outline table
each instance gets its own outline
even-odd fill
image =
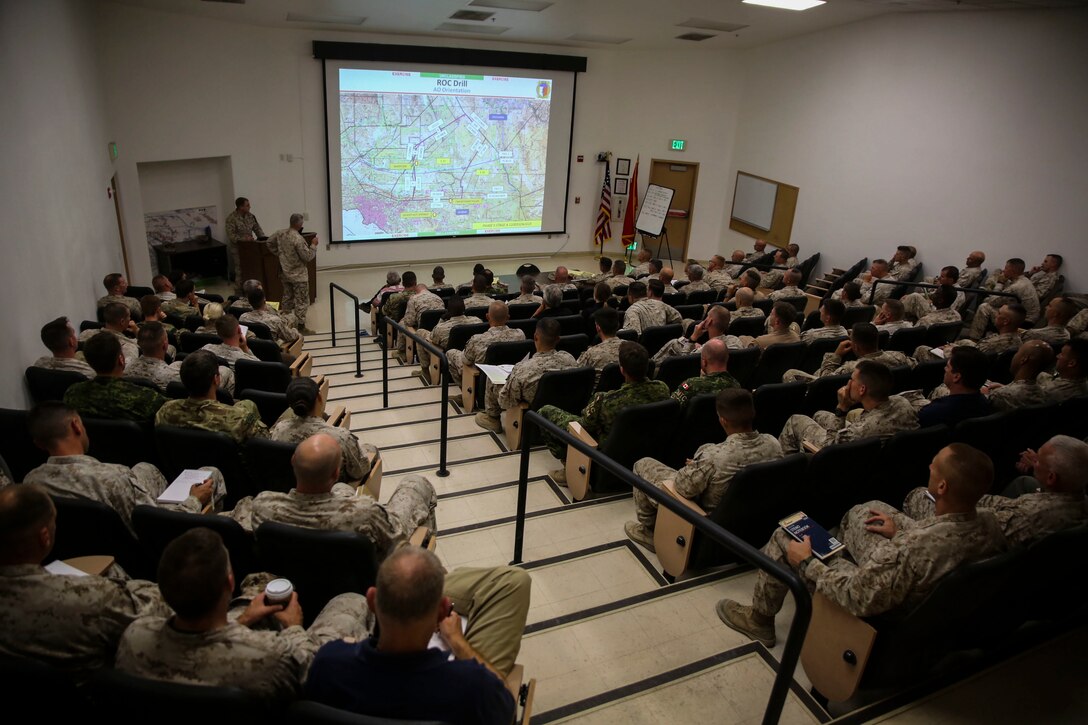
[[[191,239],[186,241],[163,245],[154,245],[159,273],[165,275],[176,269],[184,270],[191,279],[206,277],[221,277],[226,280],[228,276],[226,244],[219,240]]]

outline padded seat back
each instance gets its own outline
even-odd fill
[[[112,556],[131,578],[150,578],[154,573],[144,551],[117,511],[103,503],[87,499],[52,496],[56,509],[56,540],[49,557],[57,559],[66,559],[83,556],[102,555]]]
[[[479,318],[481,320],[486,321],[486,318],[488,307],[484,306],[479,306],[477,307],[466,308],[465,315]]]
[[[882,485],[886,493],[882,500],[897,508],[902,508],[903,501],[907,493],[915,488],[927,486],[929,478],[929,466],[936,453],[951,441],[951,429],[944,424],[926,428],[898,432],[884,443],[882,459],[893,464],[883,467]]]
[[[88,377],[78,372],[66,370],[54,370],[32,366],[25,369],[25,375],[31,397],[36,404],[45,401],[61,401],[67,389],[73,384],[86,381]]]
[[[945,360],[936,360],[938,361],[923,362],[916,365],[913,369],[911,375],[911,381],[908,389],[920,389],[927,396],[937,387],[943,383],[944,371],[947,364]]]
[[[680,403],[670,398],[662,401],[627,407],[617,415],[607,436],[603,441],[598,441],[600,451],[629,470],[639,458],[648,456],[661,460],[665,458],[665,448],[670,440],[668,436],[661,435],[661,431],[673,429],[677,426],[680,416]],[[597,492],[629,490],[629,486],[605,471],[603,467],[594,465],[592,473],[591,486]]]
[[[912,355],[917,347],[926,343],[928,332],[928,328],[922,327],[905,327],[898,329],[891,335],[886,349],[902,352],[907,355]]]
[[[810,382],[808,386],[803,407],[802,413],[809,416],[820,410],[834,410],[838,404],[837,393],[850,379],[850,374],[841,374],[822,377]]]
[[[507,326],[513,329],[521,329],[527,340],[532,341],[537,322],[536,318],[525,318],[523,319],[512,319],[507,322]]]
[[[886,500],[888,484],[885,478],[875,473],[880,470],[881,440],[875,437],[824,446],[811,458],[807,471],[802,510],[826,529],[838,526],[843,516],[852,506],[872,500]]]
[[[679,304],[674,307],[680,314],[682,318],[700,321],[705,317],[705,310],[703,304]]]
[[[446,349],[454,349],[463,350],[468,340],[473,336],[487,331],[489,325],[485,323],[479,323],[475,324],[468,324],[458,325],[451,328]]]
[[[741,336],[757,337],[764,334],[766,319],[762,317],[739,317],[732,318],[728,330],[728,334],[740,337]]]
[[[751,384],[754,389],[765,384],[781,383],[785,371],[799,367],[807,349],[805,343],[798,342],[771,345],[764,349],[755,370]]]
[[[557,349],[563,351],[567,352],[577,360],[589,347],[589,337],[583,332],[576,334],[570,334],[562,335],[557,345]]]
[[[842,325],[848,330],[852,329],[852,326],[860,322],[871,322],[875,315],[876,309],[874,305],[862,305],[856,306],[846,307],[843,318]]]
[[[242,323],[260,340],[267,341],[274,341],[274,338],[270,328],[266,324],[258,322],[249,322],[247,323]]]
[[[947,323],[938,323],[925,328],[927,332],[925,338],[924,344],[932,348],[939,347],[954,342],[958,337],[963,327],[963,322],[951,322]]]
[[[791,415],[801,412],[808,385],[802,381],[793,383],[775,383],[762,385],[753,392],[755,410],[756,414],[754,426],[758,432],[779,436],[786,422]]]
[[[620,368],[619,363],[610,363],[602,369],[601,375],[594,392],[604,392],[617,389],[621,387],[624,381]]]
[[[256,390],[283,394],[292,377],[290,368],[279,360],[273,361],[256,361],[241,359],[235,362],[235,391]]]
[[[678,468],[683,466],[686,459],[692,457],[698,448],[707,443],[722,443],[725,439],[725,433],[720,424],[716,409],[716,393],[703,393],[690,399],[682,410],[679,423],[672,438],[665,460],[671,466]]]
[[[221,341],[218,335],[203,333],[191,332],[186,330],[180,333],[178,337],[180,352],[189,353],[199,350],[209,344],[218,345]]]
[[[680,324],[670,324],[672,325],[652,326],[644,329],[639,338],[639,342],[645,347],[650,357],[657,353],[666,343],[681,336],[682,332],[682,328]]]
[[[670,357],[662,361],[655,373],[654,377],[667,385],[670,391],[676,390],[682,382],[690,378],[699,376],[701,369],[701,356],[698,352],[693,354]]]
[[[0,455],[7,464],[15,482],[21,482],[27,473],[45,462],[49,455],[35,446],[30,436],[27,424],[28,410],[0,409]]]
[[[815,373],[822,365],[824,354],[833,353],[841,342],[847,339],[846,337],[837,337],[833,338],[820,338],[806,344],[806,349],[800,362],[799,369],[809,373]]]
[[[282,414],[287,410],[288,406],[285,393],[277,393],[260,390],[246,389],[239,393],[239,398],[253,401],[256,405],[260,414],[262,422],[269,427],[273,426]]]
[[[529,408],[536,411],[545,405],[553,405],[573,414],[580,413],[588,402],[593,389],[596,373],[592,367],[578,367],[545,372],[538,383],[537,391]]]
[[[715,300],[718,293],[714,290],[703,290],[692,292],[686,295],[686,302],[690,305],[700,305],[713,303]]]
[[[243,447],[243,453],[255,491],[259,492],[268,490],[286,493],[296,486],[296,478],[290,461],[298,444],[254,437],[248,440]]]
[[[274,522],[265,522],[258,527],[255,533],[259,560],[262,570],[273,572],[293,582],[308,627],[329,601],[341,593],[352,592],[363,594],[375,583],[378,563],[373,542],[358,533],[342,531],[331,531],[296,527]]]
[[[135,506],[133,513],[133,527],[139,541],[146,553],[152,572],[156,572],[159,561],[166,546],[177,537],[194,528],[202,527],[211,529],[220,535],[228,552],[237,587],[248,574],[257,570],[253,537],[234,520],[226,516],[199,514],[145,505]]]
[[[130,468],[141,462],[157,465],[158,461],[154,443],[153,426],[149,424],[140,424],[133,421],[91,418],[84,418],[83,421],[90,443],[88,454],[102,462],[120,464]]]
[[[417,329],[426,330],[432,330],[446,312],[444,309],[434,309],[432,310],[426,310],[421,313],[419,323]]]
[[[798,296],[793,296],[779,299],[778,301],[789,303],[794,307],[798,314],[804,314],[804,312],[808,302],[808,298],[802,295]]]
[[[213,466],[220,470],[224,477],[227,489],[225,508],[229,510],[243,497],[255,493],[242,461],[239,447],[230,436],[224,433],[172,426],[160,425],[155,427],[155,438],[163,473],[169,480],[173,480],[182,470]]]
[[[270,339],[255,339],[247,342],[251,352],[261,361],[273,363],[282,363],[282,352],[278,344]]]
[[[524,319],[531,318],[541,304],[537,303],[522,303],[520,304],[512,304],[508,306],[510,314],[510,319]]]
[[[496,342],[489,345],[485,353],[485,363],[491,365],[516,364],[535,351],[535,346],[533,340],[520,340],[518,341],[510,341]]]
[[[172,399],[184,399],[190,396],[181,381],[175,380],[168,383],[165,392],[166,397]],[[233,397],[224,389],[219,387],[216,394],[217,401],[226,405],[233,405],[234,401]]]
[[[761,350],[757,347],[753,346],[740,350],[730,350],[727,370],[743,387],[751,389],[756,368],[759,363]]]
[[[1012,360],[1016,352],[1016,348],[1006,350],[994,357],[991,366],[988,377],[990,380],[1004,384],[1011,382],[1013,375],[1011,368]]]
[[[154,713],[156,723],[183,725],[212,719],[222,722],[259,722],[273,719],[275,700],[231,687],[217,687],[144,679],[114,669],[103,669],[94,674],[87,686],[91,698],[101,713],[109,713],[110,719],[120,723],[146,722],[149,713]]]

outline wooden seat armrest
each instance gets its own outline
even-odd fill
[[[304,338],[300,335],[298,339],[291,343],[284,343],[280,346],[286,353],[296,357],[301,353],[304,340]]]
[[[675,488],[675,482],[672,480],[667,480],[662,483],[662,489],[664,490],[694,512],[702,516],[706,516],[707,512],[700,507],[696,502],[686,498],[677,492]]]
[[[293,377],[308,377],[312,369],[313,361],[312,356],[308,353],[302,353],[295,359],[289,367]]]
[[[820,451],[822,447],[815,444],[809,441],[802,441],[802,447],[806,452],[815,454]]]
[[[70,558],[62,561],[67,564],[88,574],[88,575],[99,576],[103,575],[115,562],[115,557],[108,555],[92,555]]]
[[[380,454],[367,454],[367,458],[370,464],[370,471],[364,479],[358,490],[358,495],[370,495],[375,501],[379,500],[383,473],[383,463]]]
[[[817,591],[813,596],[812,617],[801,654],[801,663],[815,689],[832,701],[840,702],[850,699],[855,693],[861,680],[878,633],[871,625],[850,613]]]
[[[330,383],[329,379],[323,374],[319,374],[312,377],[314,381],[317,385],[323,401],[328,401],[328,394]]]
[[[409,539],[409,543],[414,546],[419,547],[426,547],[429,551],[434,551],[436,544],[436,537],[433,532],[428,527],[422,526],[418,526]]]
[[[350,429],[351,413],[342,405],[337,405],[328,412],[327,422],[332,426],[339,427],[346,429]]]
[[[574,421],[568,424],[568,431],[574,436],[590,447],[597,448],[598,444],[591,434],[589,434],[579,422]]]
[[[476,407],[476,394],[477,386],[484,382],[479,370],[474,364],[469,363],[465,363],[462,368],[462,380],[461,385],[462,409],[466,414],[474,411]]]

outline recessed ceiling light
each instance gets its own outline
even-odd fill
[[[742,0],[743,3],[797,11],[801,11],[825,4],[825,0]]]
[[[722,22],[699,18],[692,18],[684,22],[676,24],[679,27],[690,27],[699,29],[720,31],[725,32],[734,32],[749,27],[745,24],[736,23]]]
[[[488,24],[480,25],[473,25],[462,23],[457,23],[445,22],[434,28],[438,30],[464,33],[497,35],[505,32],[510,29],[507,27]]]
[[[470,6],[539,12],[551,6],[554,3],[541,0],[473,0],[468,3]]]
[[[690,41],[703,41],[717,36],[713,34],[691,33],[687,33],[677,36],[675,38]]]
[[[485,21],[494,16],[495,13],[482,11],[458,10],[451,15],[449,19],[460,20],[464,20],[480,22]]]
[[[293,13],[288,13],[285,18],[289,22],[312,23],[352,25],[361,25],[367,18],[358,16],[321,15]]]

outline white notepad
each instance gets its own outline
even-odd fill
[[[163,492],[157,499],[161,503],[181,503],[189,497],[191,486],[203,483],[210,475],[209,471],[194,469],[185,469],[179,475]]]
[[[56,560],[43,567],[52,574],[56,575],[73,576],[88,576],[87,573],[60,560]]]
[[[480,371],[484,373],[493,384],[500,385],[505,384],[514,365],[510,364],[498,365],[490,365],[477,363],[476,366]]]

